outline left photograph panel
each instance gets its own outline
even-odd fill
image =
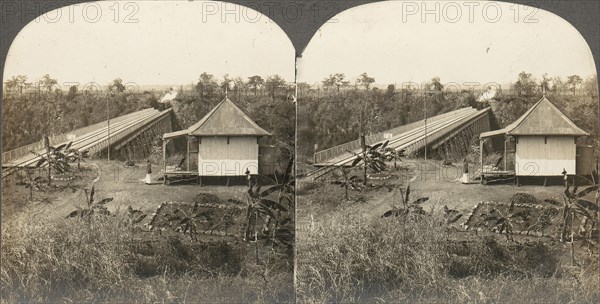
[[[44,13],[25,26],[11,44],[3,73],[2,112],[2,195],[1,302],[71,302],[128,303],[177,302],[234,303],[247,302],[294,303],[294,220],[295,86],[294,47],[285,33],[267,16],[245,6],[213,1],[106,1],[72,5]]]

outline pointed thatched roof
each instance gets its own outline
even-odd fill
[[[164,134],[163,138],[170,138],[184,135],[195,136],[266,136],[271,134],[260,127],[253,121],[240,109],[231,101],[226,97],[206,115],[198,122],[185,130]]]
[[[588,133],[577,126],[564,114],[544,96],[525,113],[515,121],[503,129],[481,133],[480,138],[488,137],[501,134],[514,135],[550,135],[579,136],[590,135]]]

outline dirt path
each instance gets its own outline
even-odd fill
[[[400,186],[404,190],[410,183],[410,201],[423,197],[430,197],[429,201],[422,205],[425,211],[440,210],[445,205],[452,209],[456,209],[461,212],[467,212],[476,204],[482,201],[494,201],[505,202],[509,201],[511,196],[519,192],[525,192],[533,195],[542,200],[548,198],[560,199],[563,190],[562,186],[546,186],[529,185],[517,187],[511,184],[497,185],[482,185],[475,181],[469,184],[462,184],[459,180],[461,168],[441,166],[441,162],[432,160],[425,161],[412,159],[404,163],[403,166],[408,166],[408,170],[398,171],[398,178],[386,181],[386,185],[394,186],[395,190],[381,189],[365,193],[366,203],[353,203],[347,206],[347,211],[352,213],[363,214],[366,218],[377,219],[394,205],[401,206],[402,202],[401,195],[398,189]]]
[[[124,211],[129,205],[149,214],[155,211],[156,207],[165,201],[184,202],[191,202],[196,195],[201,192],[215,194],[224,199],[232,199],[245,200],[245,186],[200,186],[193,184],[175,184],[167,186],[158,181],[151,185],[147,185],[141,181],[145,176],[145,168],[125,168],[122,162],[112,162],[93,160],[85,164],[87,170],[81,171],[83,176],[77,178],[71,183],[72,187],[50,192],[34,192],[34,202],[27,204],[28,190],[23,186],[9,185],[3,191],[3,212],[8,211],[8,215],[13,212],[26,211],[48,220],[58,219],[64,217],[79,206],[84,208],[86,200],[83,188],[90,189],[94,184],[96,200],[112,197],[113,201],[107,204],[107,208],[112,212],[119,210]],[[65,187],[66,182],[57,181],[53,184]]]

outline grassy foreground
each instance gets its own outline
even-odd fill
[[[591,254],[575,243],[576,266],[571,265],[570,246],[551,238],[519,236],[509,243],[504,236],[489,232],[464,231],[448,225],[441,209],[427,210],[427,215],[411,214],[407,217],[374,218],[368,215],[374,207],[374,200],[384,193],[351,193],[351,200],[345,200],[343,190],[334,185],[308,183],[298,190],[298,203],[302,212],[298,212],[297,253],[296,290],[299,303],[546,303],[600,303],[600,284],[597,252]],[[447,198],[436,202],[437,206],[453,205]]]
[[[1,303],[25,302],[30,303],[64,302],[145,303],[169,302],[186,303],[231,303],[246,302],[269,303],[289,303],[294,301],[294,292],[290,261],[286,258],[262,255],[260,264],[256,263],[253,246],[240,242],[190,242],[188,237],[150,237],[143,234],[150,234],[130,225],[123,213],[112,216],[94,216],[90,222],[83,219],[50,221],[44,221],[22,212],[2,224],[1,281]]]
[[[596,303],[600,298],[597,264],[578,267],[575,271],[561,264],[559,257],[561,251],[541,242],[523,244],[514,246],[493,237],[477,237],[463,241],[448,241],[451,236],[435,217],[404,221],[397,218],[384,220],[380,225],[370,225],[359,216],[346,214],[334,216],[329,222],[318,224],[298,235],[298,283],[297,290],[299,302],[306,303],[336,302],[341,303],[355,302],[364,303],[376,302],[413,303]]]

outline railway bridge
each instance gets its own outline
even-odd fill
[[[105,121],[66,133],[50,137],[50,145],[57,146],[72,142],[71,149],[76,149],[82,152],[88,150],[90,155],[102,156],[107,154],[109,146],[111,158],[118,159],[137,159],[144,158],[152,153],[152,142],[163,134],[172,131],[171,120],[172,108],[161,111],[154,109],[145,109],[111,119],[109,123]],[[35,143],[2,153],[2,178],[8,176],[22,168],[34,166],[41,158],[30,152],[34,151],[43,156],[46,152],[42,142]]]
[[[405,125],[386,131],[366,136],[365,141],[368,146],[389,141],[388,146],[398,151],[405,150],[405,154],[416,156],[432,152],[443,158],[450,154],[457,155],[464,155],[468,153],[471,139],[483,132],[490,130],[490,107],[479,110],[468,107],[449,112]],[[348,165],[356,158],[353,153],[361,153],[361,147],[360,140],[356,140],[314,153],[314,165],[317,169],[306,174],[307,177],[318,178],[338,166]]]

